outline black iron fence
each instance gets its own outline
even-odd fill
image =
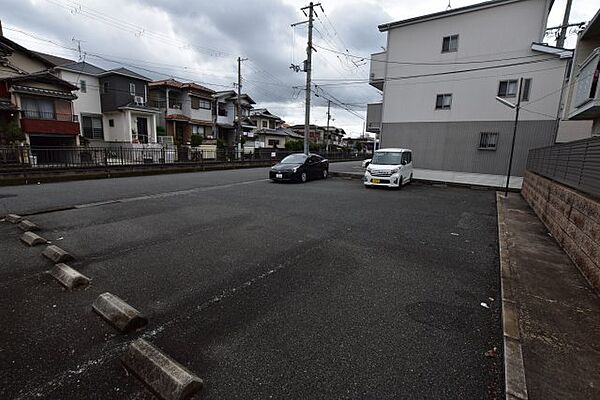
[[[585,193],[598,197],[600,197],[600,137],[593,138],[558,144],[552,146],[530,150],[527,163],[527,170],[548,178]]]
[[[293,152],[275,149],[261,148],[239,151],[233,148],[203,149],[186,146],[178,147],[173,146],[163,147],[41,147],[15,146],[0,146],[0,170],[12,168],[70,168],[164,164],[185,164],[251,163],[264,164],[268,162],[277,162]],[[371,156],[366,153],[347,151],[318,153],[332,161],[343,160],[361,160]]]

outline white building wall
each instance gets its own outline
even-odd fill
[[[124,142],[131,143],[131,132],[128,133],[128,122],[126,117],[126,113],[120,112],[116,112],[112,113],[103,113],[103,125],[104,135],[105,141],[110,142]],[[109,121],[110,119],[114,120],[114,126],[110,128]]]
[[[81,82],[82,80],[86,82],[86,93],[84,93],[80,90],[74,93],[79,97],[73,101],[74,109],[74,114],[78,115],[85,114],[101,114],[100,85],[98,78],[93,76],[83,74],[79,74],[68,71],[61,71],[59,76],[63,79],[81,88]]]
[[[495,98],[500,80],[515,79],[519,77],[532,78],[531,105],[523,105],[534,112],[523,111],[521,118],[525,120],[556,119],[560,93],[549,95],[561,88],[566,61],[544,54],[531,51],[531,43],[541,41],[540,33],[544,30],[546,0],[525,0],[483,10],[434,20],[388,30],[386,80],[384,87],[383,123],[412,122],[509,120],[514,118],[514,111],[498,103]],[[389,61],[402,60],[424,63],[444,63],[509,58],[513,59],[479,64],[421,65],[390,64]],[[553,59],[548,61],[497,69],[490,69],[473,72],[447,74],[455,71],[535,60],[538,59]],[[443,37],[459,34],[458,52],[441,53]],[[450,110],[435,110],[436,94],[452,93],[452,106]],[[443,75],[406,79],[402,77],[435,73]],[[548,94],[546,99],[532,102]]]

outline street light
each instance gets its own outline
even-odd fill
[[[505,192],[505,198],[509,197],[508,196],[509,184],[513,158],[516,137],[518,122],[521,100],[521,93],[523,81],[522,76],[519,80],[519,86],[517,94],[517,104],[514,104],[500,97],[496,96],[495,99],[506,106],[510,107],[511,109],[515,109],[515,117],[513,133],[512,142],[508,167],[506,183]]]

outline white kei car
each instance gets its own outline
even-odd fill
[[[363,180],[365,187],[382,186],[401,189],[404,184],[410,183],[413,177],[412,151],[410,149],[396,148],[389,148],[376,150],[373,157],[367,165]]]

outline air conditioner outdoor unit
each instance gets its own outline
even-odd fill
[[[134,103],[137,105],[145,105],[144,97],[142,96],[134,96]]]

